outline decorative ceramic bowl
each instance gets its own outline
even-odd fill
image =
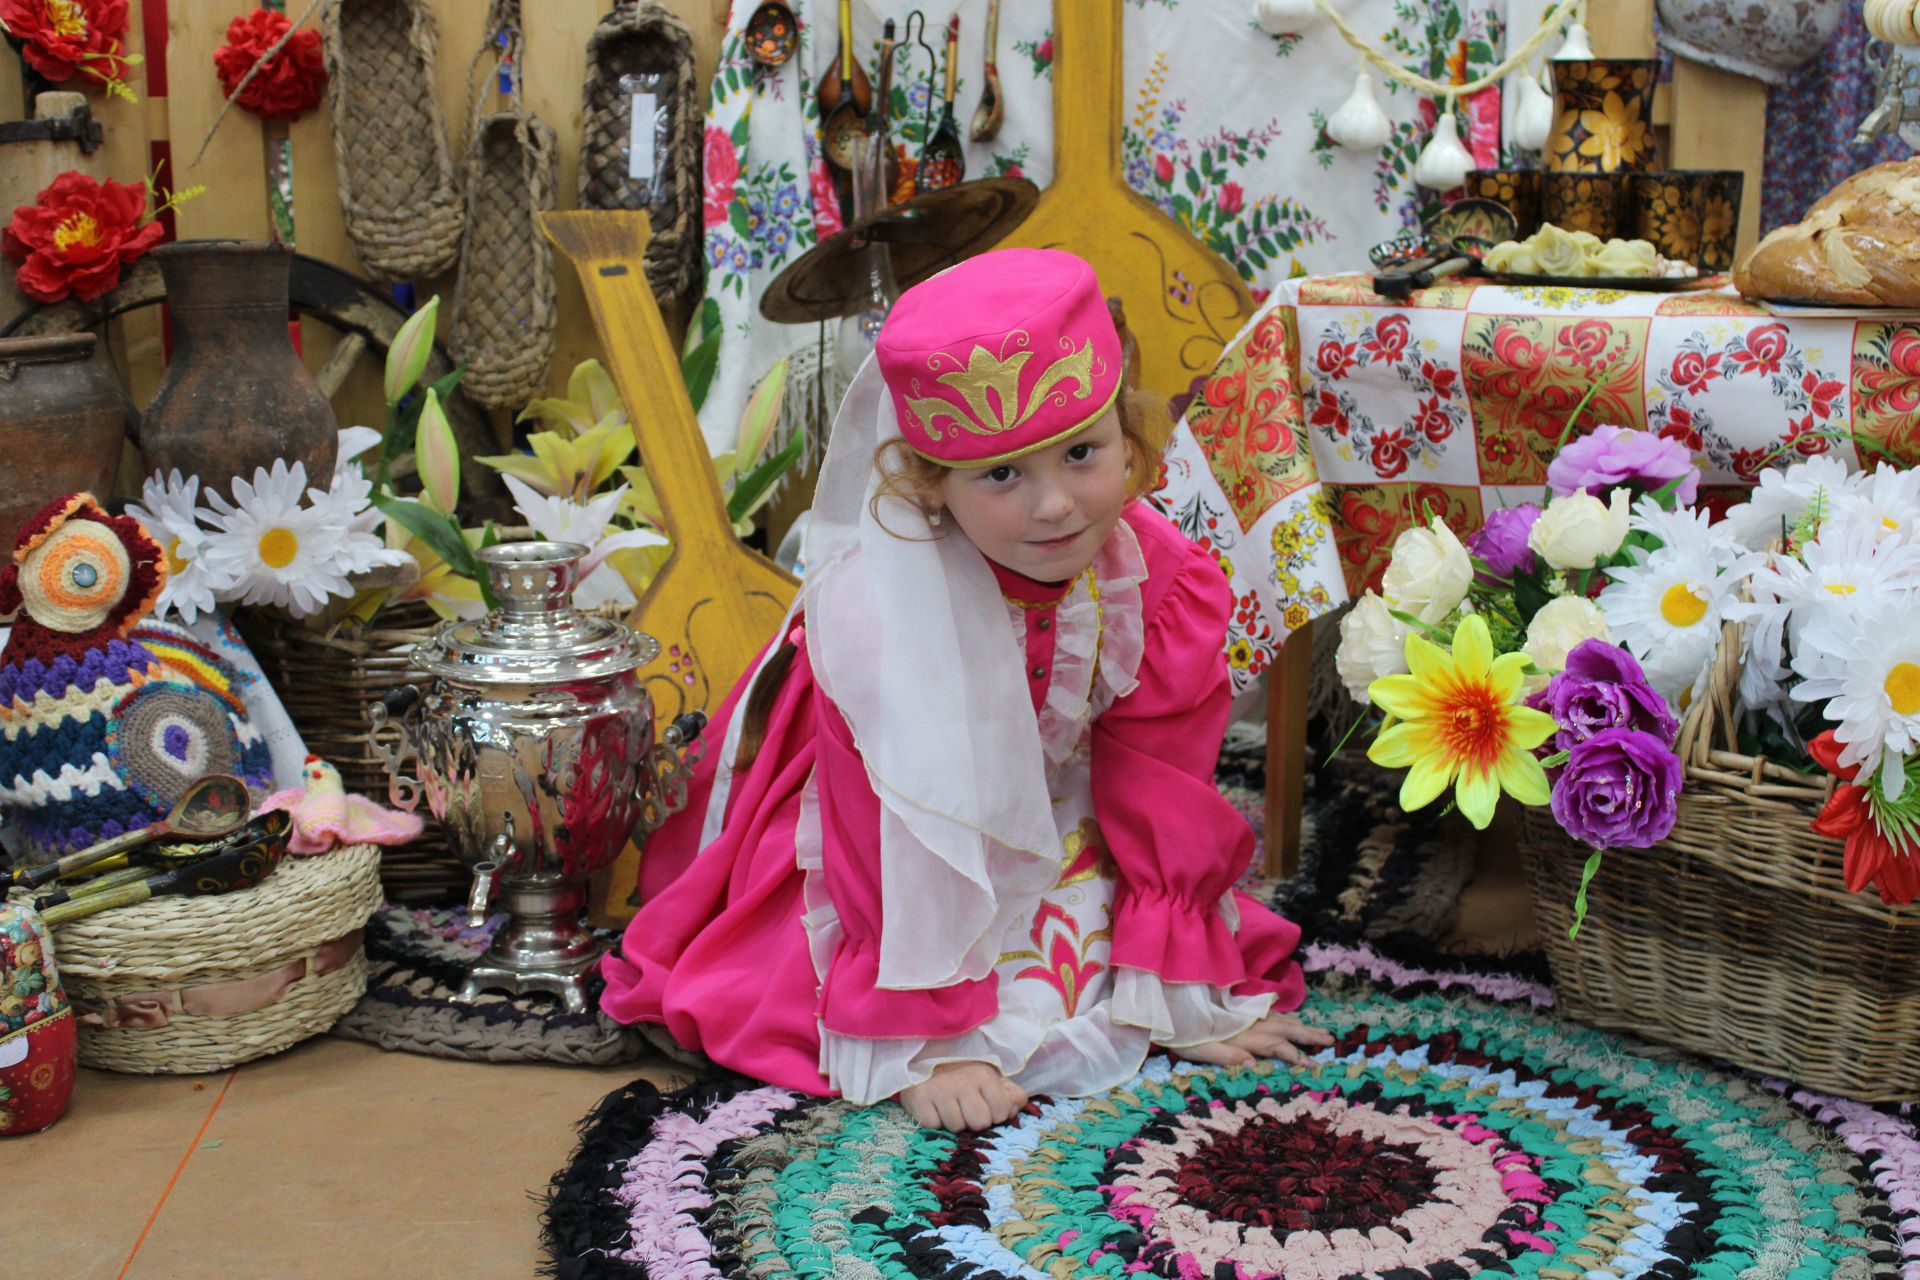
[[[1792,70],[1820,52],[1832,38],[1850,0],[1777,0],[1761,4],[1750,0],[1659,0],[1659,44],[1680,56],[1777,85],[1786,82]]]

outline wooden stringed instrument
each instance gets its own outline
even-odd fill
[[[1054,176],[1029,218],[999,246],[1059,247],[1080,255],[1094,266],[1106,295],[1121,298],[1142,350],[1142,387],[1167,398],[1187,391],[1195,378],[1208,372],[1255,307],[1246,285],[1231,265],[1137,193],[1125,181],[1121,166],[1121,123],[1123,111],[1122,0],[1054,0]]]
[[[840,55],[820,84],[817,95],[820,112],[823,151],[830,165],[844,172],[852,168],[861,143],[868,134],[867,116],[872,104],[872,87],[863,68],[854,53],[850,0],[840,0],[839,11]]]
[[[637,674],[653,701],[655,725],[663,727],[688,710],[715,711],[777,628],[797,591],[796,579],[741,543],[733,531],[708,450],[682,379],[677,353],[640,266],[651,231],[648,216],[638,211],[565,211],[539,214],[544,233],[577,269],[612,378],[633,423],[641,462],[654,485],[672,552],[628,618],[629,624],[659,640],[661,655]],[[589,910],[596,922],[629,918],[636,906],[626,900],[637,879],[639,853],[629,844],[612,866],[594,878]]]

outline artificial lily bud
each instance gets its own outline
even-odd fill
[[[435,392],[428,388],[415,434],[415,457],[417,470],[422,480],[427,504],[446,515],[452,516],[459,496],[459,455],[451,426]]]
[[[388,404],[397,403],[419,380],[431,354],[435,336],[439,299],[438,294],[404,322],[388,352],[384,374],[383,393]]]

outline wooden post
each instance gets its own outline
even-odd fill
[[[1269,671],[1263,873],[1270,877],[1287,878],[1297,873],[1302,847],[1302,811],[1307,750],[1307,706],[1310,694],[1313,657],[1313,633],[1311,624],[1291,633]]]
[[[1675,169],[1736,169],[1745,173],[1738,250],[1741,254],[1757,242],[1760,220],[1768,86],[1759,80],[1676,57],[1673,68],[1670,164]]]

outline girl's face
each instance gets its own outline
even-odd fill
[[[1055,444],[996,466],[950,470],[935,497],[936,506],[944,510],[983,554],[1003,567],[1037,581],[1056,582],[1075,577],[1087,567],[1112,530],[1127,500],[1128,450],[1117,408],[1111,407],[1087,428]]]

